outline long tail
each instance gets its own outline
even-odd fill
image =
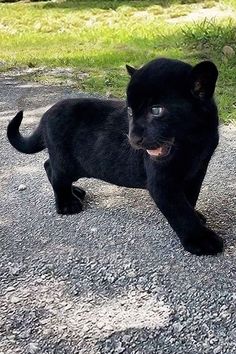
[[[7,136],[9,140],[9,141],[14,148],[23,153],[30,154],[36,153],[42,151],[45,147],[45,143],[44,145],[42,134],[41,125],[38,126],[32,135],[28,137],[24,137],[20,134],[19,129],[21,123],[23,118],[23,111],[21,111],[17,113],[17,114],[10,122],[7,129]]]

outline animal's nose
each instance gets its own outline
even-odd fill
[[[142,144],[143,140],[143,137],[141,136],[132,134],[130,137],[130,141],[131,140],[133,144],[138,145],[138,146]]]

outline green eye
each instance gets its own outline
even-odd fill
[[[164,112],[164,108],[160,106],[153,106],[151,110],[152,114],[156,117],[160,117],[163,113]]]

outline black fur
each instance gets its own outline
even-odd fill
[[[54,190],[57,212],[61,214],[71,214],[81,212],[85,191],[71,184],[82,177],[94,177],[121,186],[137,188],[147,188],[155,202],[179,237],[185,249],[194,254],[215,254],[223,250],[223,242],[214,232],[205,226],[205,217],[194,209],[202,183],[211,157],[218,143],[218,121],[217,108],[212,97],[218,73],[214,64],[210,62],[202,62],[194,67],[181,61],[166,59],[157,59],[137,70],[127,65],[131,79],[127,89],[127,101],[92,99],[67,99],[56,104],[44,114],[36,131],[28,138],[22,137],[18,131],[23,115],[20,111],[8,126],[8,138],[12,145],[19,151],[26,153],[35,153],[47,147],[50,158],[45,162],[45,169]]]

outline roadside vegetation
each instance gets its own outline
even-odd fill
[[[126,1],[118,0],[94,1],[29,2],[0,3],[0,70],[5,71],[15,67],[32,69],[24,74],[26,78],[50,83],[54,82],[63,83],[67,79],[65,75],[57,77],[44,74],[42,70],[38,71],[31,68],[47,67],[68,67],[73,68],[73,85],[82,91],[112,95],[118,97],[124,97],[128,77],[125,70],[125,63],[138,67],[144,63],[158,56],[171,57],[187,61],[194,64],[201,60],[209,59],[214,61],[218,66],[220,74],[217,90],[217,99],[219,104],[222,121],[227,122],[236,119],[236,1],[195,1],[191,0],[181,1]]]

